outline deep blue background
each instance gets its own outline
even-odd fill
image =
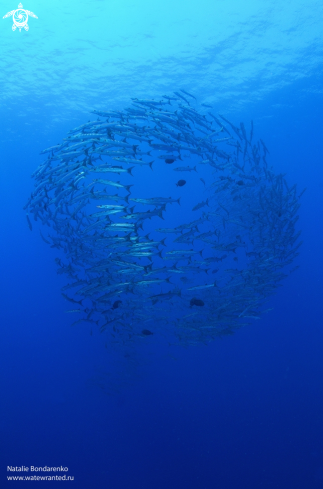
[[[1,127],[12,129],[13,137],[1,143],[0,220],[1,332],[0,352],[1,370],[0,436],[1,484],[6,480],[6,465],[67,466],[77,488],[194,489],[277,489],[317,489],[323,487],[323,451],[322,268],[323,233],[322,222],[323,184],[322,93],[307,92],[314,79],[294,83],[286,89],[277,90],[230,117],[234,123],[255,121],[256,135],[266,141],[275,171],[287,173],[288,182],[308,189],[302,198],[298,228],[302,230],[303,247],[297,261],[301,268],[288,278],[268,305],[274,309],[253,325],[206,346],[184,349],[153,343],[152,354],[138,351],[138,355],[148,355],[147,361],[138,360],[138,367],[133,369],[129,383],[122,384],[116,394],[108,394],[105,387],[107,370],[118,373],[118,361],[110,359],[98,331],[90,336],[87,327],[70,327],[70,317],[64,313],[67,307],[60,293],[65,278],[57,275],[54,260],[56,253],[41,240],[37,228],[31,233],[28,228],[22,208],[32,188],[30,175],[42,159],[37,155],[41,149],[62,139],[70,128],[88,120],[88,114],[65,120],[44,140],[37,137],[37,128],[29,126],[18,116],[1,111]],[[313,81],[322,87],[322,77],[319,71]],[[28,100],[28,111],[39,110]],[[39,128],[46,117],[45,110],[39,118]]]

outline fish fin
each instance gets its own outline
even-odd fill
[[[154,160],[150,162],[149,165],[152,170],[152,165],[154,162]]]
[[[129,193],[130,194],[131,193],[129,189],[133,186],[133,184],[131,185],[126,185],[125,187]]]

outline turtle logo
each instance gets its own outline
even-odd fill
[[[18,28],[20,32],[23,27],[27,32],[29,29],[29,27],[27,23],[28,21],[28,16],[34,17],[34,18],[38,19],[38,18],[33,12],[23,9],[23,5],[19,2],[18,9],[7,13],[3,18],[7,18],[8,17],[13,16],[13,21],[12,30],[14,31]]]

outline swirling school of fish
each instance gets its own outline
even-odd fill
[[[58,273],[67,275],[69,281],[62,289],[63,296],[74,305],[69,312],[80,315],[73,324],[88,323],[111,335],[110,340],[124,344],[155,334],[171,335],[183,345],[207,343],[218,336],[226,335],[260,317],[265,303],[289,272],[301,244],[295,225],[298,219],[299,197],[296,186],[289,186],[282,174],[275,174],[267,162],[268,151],[263,141],[253,141],[253,123],[248,133],[243,123],[236,127],[224,117],[213,115],[203,103],[200,111],[194,109],[196,97],[183,90],[157,100],[132,99],[131,106],[121,111],[92,111],[99,118],[72,130],[63,142],[43,151],[49,157],[34,171],[35,187],[26,205],[28,225],[32,228],[30,216],[48,226],[49,235],[40,233],[45,242],[64,253],[57,259]]]

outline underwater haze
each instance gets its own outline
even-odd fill
[[[6,0],[1,3],[0,114],[1,288],[2,308],[0,440],[1,452],[0,488],[37,479],[41,487],[66,483],[76,488],[193,489],[323,489],[322,291],[323,99],[322,95],[323,5],[316,0],[279,2],[275,0],[121,1],[88,0],[51,2]]]

